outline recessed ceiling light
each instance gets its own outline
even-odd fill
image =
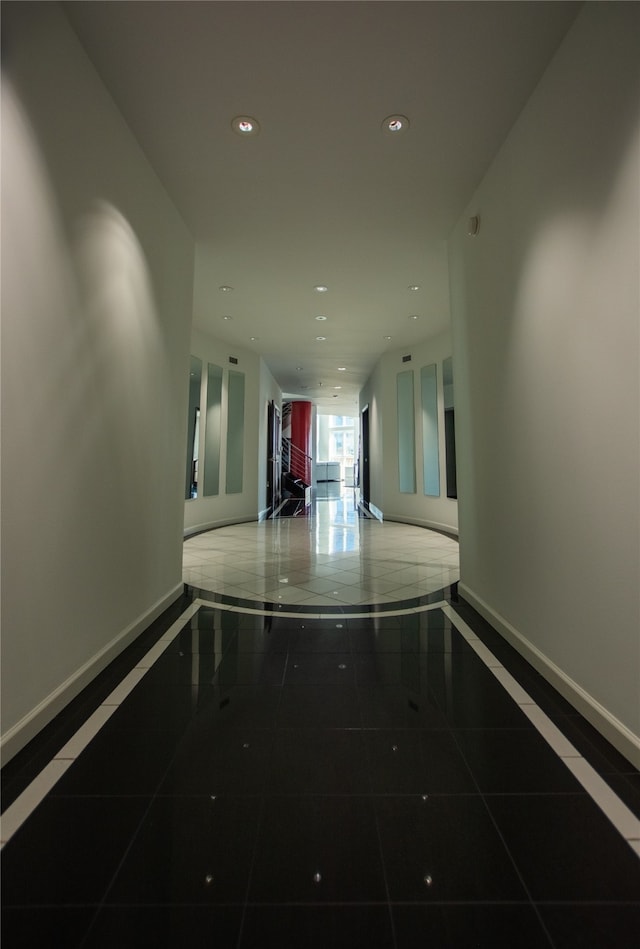
[[[259,339],[259,337],[252,336],[251,338],[250,336],[250,341],[258,341]]]
[[[343,387],[339,386],[333,386],[333,389],[335,390],[339,390]]]
[[[397,136],[407,131],[410,125],[409,119],[405,116],[400,114],[395,114],[386,117],[382,123],[382,130],[385,134]]]
[[[318,321],[326,321],[328,317],[321,315],[317,316],[314,318]]]
[[[390,336],[384,336],[383,339],[387,341],[389,341],[393,338]]]
[[[256,119],[250,116],[241,115],[234,118],[231,123],[233,130],[242,137],[254,136],[258,134],[260,130],[260,126]]]
[[[303,367],[298,366],[297,368],[296,366],[297,371],[303,371]]]
[[[346,371],[346,367],[337,367],[338,369],[338,371]]]
[[[316,339],[318,341],[324,341],[328,338],[324,336],[317,336]]]
[[[225,321],[230,321],[233,319],[232,316],[228,315],[225,315],[221,318]]]
[[[415,315],[410,315],[408,318],[409,320],[416,321],[419,319],[419,316],[414,314]]]
[[[420,286],[418,285],[410,285],[408,288],[409,290],[414,292],[420,290]]]
[[[313,290],[319,293],[323,293],[328,291],[328,287],[323,285],[316,285]]]
[[[230,292],[232,292],[234,288],[228,285],[223,285],[219,287],[220,291],[225,293]]]

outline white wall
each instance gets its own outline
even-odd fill
[[[220,490],[218,495],[205,497],[200,490],[198,498],[185,501],[184,512],[184,534],[237,522],[257,519],[260,512],[266,508],[267,410],[268,400],[273,399],[281,410],[281,393],[262,359],[253,351],[221,341],[206,333],[194,329],[191,338],[191,353],[202,360],[203,376],[206,380],[208,362],[223,368],[223,377],[220,460]],[[243,489],[241,493],[226,494],[225,487],[227,423],[227,394],[229,369],[245,374],[245,399]],[[204,484],[204,451],[205,425],[201,424],[200,485]],[[238,363],[233,365],[229,363],[229,356],[237,357]],[[188,374],[185,370],[185,387]]]
[[[639,398],[638,379],[639,273],[638,38],[640,28],[638,4],[586,4],[461,219],[451,241],[450,260],[456,387],[462,592],[524,652],[628,756],[640,761],[639,532]],[[481,215],[480,235],[466,236],[468,215]]]
[[[442,375],[442,361],[451,355],[451,338],[449,333],[443,333],[408,348],[393,350],[384,355],[360,395],[360,412],[366,404],[370,403],[370,436],[371,500],[383,513],[384,519],[401,521],[457,534],[458,522],[457,501],[446,497],[444,410]],[[423,441],[420,376],[421,368],[434,363],[437,367],[439,458],[440,476],[440,497],[425,496],[423,492]],[[414,412],[415,434],[416,490],[414,494],[399,492],[397,401],[397,373],[407,370],[414,370]],[[404,363],[401,357],[411,354],[411,362]]]
[[[57,4],[3,4],[2,173],[2,699],[3,757],[8,758],[163,608],[181,592],[182,483],[194,247],[191,238],[83,52]]]

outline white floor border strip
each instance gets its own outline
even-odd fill
[[[197,598],[179,617],[88,719],[28,786],[0,817],[0,850],[7,843],[114,713],[166,649],[187,622],[203,607],[251,615],[305,619],[322,619],[367,618],[373,616],[397,616],[441,608],[445,601],[414,609],[386,610],[377,612],[341,613],[334,611],[330,613],[312,613],[246,608]]]
[[[8,842],[158,659],[188,621],[203,607],[245,614],[300,619],[336,620],[410,615],[440,608],[517,704],[640,858],[640,822],[586,760],[579,753],[460,616],[444,601],[413,608],[354,613],[313,613],[245,608],[196,598],[147,653],[22,793],[7,809],[0,819],[0,849]]]
[[[0,817],[0,850],[8,842],[81,753],[140,681],[144,675],[175,638],[186,622],[196,614],[205,601],[195,600],[161,637],[145,656],[125,677],[114,690],[86,721],[31,783]]]
[[[573,774],[585,790],[635,852],[640,858],[640,821],[548,717],[451,606],[444,604],[441,609],[458,631],[498,680],[538,731]]]

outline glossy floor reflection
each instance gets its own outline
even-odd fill
[[[119,689],[119,705],[3,849],[3,947],[228,947],[232,949],[314,947],[520,947],[552,949],[635,947],[640,929],[640,860],[477,654],[463,630],[462,616],[489,649],[502,650],[501,661],[603,775],[625,785],[626,804],[640,814],[639,775],[464,604],[359,615],[354,609],[320,618],[252,613],[195,602],[192,617],[157,633],[148,660],[134,652],[127,663],[142,674],[127,696],[118,683],[128,670],[124,658],[96,700],[108,704],[107,688]],[[2,774],[8,799],[31,759],[25,754]],[[50,750],[60,747],[62,724],[45,738]],[[83,720],[89,698],[73,714]]]
[[[223,527],[188,538],[184,543],[183,573],[184,581],[194,588],[246,600],[314,606],[388,603],[407,600],[448,587],[459,579],[458,542],[443,534],[419,527],[359,516],[353,490],[347,490],[341,497],[320,499],[312,506],[308,517],[282,518]]]

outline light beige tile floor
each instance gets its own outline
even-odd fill
[[[241,598],[284,604],[328,605],[392,603],[426,595],[448,586],[459,579],[458,541],[437,532],[416,526],[359,517],[351,493],[339,499],[316,501],[309,516],[245,523],[220,528],[188,538],[184,543],[183,576],[185,582],[198,588]]]

